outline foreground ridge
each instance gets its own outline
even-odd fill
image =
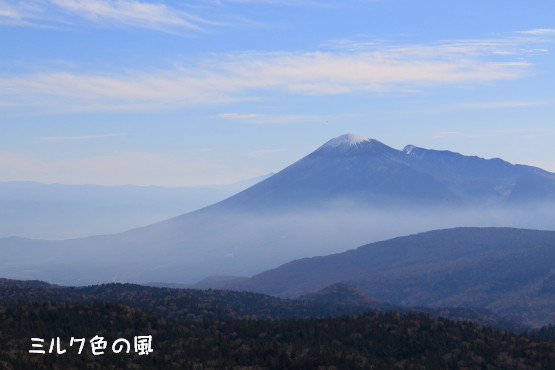
[[[397,313],[382,314],[370,313],[357,316],[306,320],[238,320],[191,322],[165,320],[148,312],[119,305],[98,303],[86,304],[60,304],[44,302],[0,309],[0,319],[4,323],[0,339],[5,344],[0,354],[0,363],[4,367],[21,369],[52,366],[83,368],[93,366],[116,370],[131,365],[138,369],[165,368],[200,368],[261,367],[270,369],[334,367],[345,368],[425,368],[429,369],[494,367],[528,369],[546,369],[555,367],[555,343],[519,337],[513,334],[467,323],[432,318],[419,314],[402,315]],[[88,347],[80,356],[70,350],[68,340],[78,328],[80,336],[89,338],[100,333],[110,341],[136,333],[153,336],[153,352],[146,356],[122,353],[92,356]],[[54,334],[62,339],[62,345],[68,349],[67,353],[58,356],[49,354],[32,357],[27,350],[30,337],[49,338]],[[110,331],[106,332],[106,323],[110,323]]]

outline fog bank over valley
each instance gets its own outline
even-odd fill
[[[88,284],[114,281],[133,282],[158,281],[180,283],[194,283],[208,276],[222,275],[250,276],[295,259],[337,253],[375,241],[432,230],[464,226],[490,227],[494,226],[555,230],[555,204],[523,204],[519,206],[454,208],[448,207],[414,207],[402,209],[374,209],[357,206],[352,202],[343,202],[316,209],[309,209],[272,214],[219,212],[210,208],[188,214],[160,223],[118,234],[54,242],[10,238],[0,240],[1,244],[10,251],[9,257],[0,263],[4,276],[19,279],[39,279],[62,284]]]

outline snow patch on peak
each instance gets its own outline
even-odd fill
[[[408,155],[410,155],[414,154],[415,151],[419,149],[419,148],[413,145],[406,145],[402,151],[402,152]]]
[[[351,134],[344,134],[329,141],[321,147],[331,147],[348,146],[352,146],[359,145],[365,142],[374,141],[371,138],[363,136]]]

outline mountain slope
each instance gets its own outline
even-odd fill
[[[20,304],[38,302],[49,302],[73,304],[81,304],[99,302],[124,305],[147,310],[169,319],[202,321],[210,320],[249,319],[300,319],[358,314],[370,310],[366,307],[341,305],[334,303],[321,303],[284,299],[256,293],[221,290],[179,289],[149,287],[133,284],[106,284],[90,286],[68,287],[56,286],[34,281],[13,281],[0,279],[0,300],[2,306],[16,306]]]
[[[363,201],[375,205],[388,205],[393,201],[397,202],[401,200],[419,203],[432,201],[437,202],[455,196],[431,175],[422,171],[417,164],[417,160],[376,140],[355,135],[347,134],[331,140],[304,158],[262,182],[222,202],[218,205],[243,209],[270,209],[297,208],[337,200]]]
[[[530,201],[555,201],[555,178],[553,174],[538,168],[524,165],[514,165],[497,158],[487,160],[476,156],[464,156],[455,152],[424,149],[410,145],[402,149],[404,153],[417,159],[443,183],[448,185],[455,193],[464,194],[470,198],[477,198],[490,202],[495,199],[512,203]]]
[[[397,312],[405,314],[418,312],[435,317],[442,317],[452,320],[463,321],[467,321],[512,332],[519,333],[526,331],[529,327],[513,321],[501,318],[488,309],[472,307],[411,307],[396,305],[379,300],[366,294],[362,291],[354,286],[342,283],[336,283],[316,292],[303,295],[296,299],[325,304],[338,304],[353,307],[364,307],[372,311],[381,312]]]
[[[458,228],[429,232],[373,243],[342,253],[321,257],[307,258],[291,262],[253,277],[235,288],[260,292],[285,297],[292,297],[318,290],[335,283],[343,282],[356,287],[365,293],[378,299],[405,306],[447,306],[484,307],[506,318],[535,326],[555,322],[555,267],[555,232],[501,228]]]
[[[301,300],[306,300],[323,303],[341,303],[346,305],[374,307],[380,310],[387,309],[394,310],[393,306],[381,300],[371,297],[355,287],[342,283],[338,283],[328,286],[321,290],[303,295],[297,298]]]
[[[555,188],[555,175],[533,167],[513,165],[499,160],[488,160],[447,152],[429,151],[412,147],[401,152],[373,139],[352,135],[343,135],[328,142],[307,156],[267,179],[233,196],[213,205],[166,221],[118,234],[52,242],[46,242],[9,238],[0,240],[0,249],[7,257],[0,261],[0,275],[21,279],[41,279],[63,284],[85,284],[115,281],[192,283],[211,275],[249,276],[297,258],[334,253],[368,242],[409,233],[456,226],[489,226],[502,225],[539,228],[553,228],[555,208],[550,205],[551,190]],[[512,198],[529,200],[525,208],[505,208]]]
[[[466,156],[448,151],[429,150],[409,145],[401,151],[392,148],[374,139],[350,134],[346,134],[329,141],[307,156],[271,177],[234,196],[221,202],[220,206],[254,209],[297,207],[334,200],[348,200],[367,203],[376,206],[437,204],[461,204],[487,201],[493,204],[502,203],[511,197],[543,200],[555,200],[555,174],[531,166],[514,165],[497,158],[488,160],[474,156]],[[539,179],[535,185],[522,185],[534,182],[528,178]],[[539,187],[544,191],[538,192]]]

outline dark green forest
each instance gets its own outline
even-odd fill
[[[359,294],[349,287],[334,287],[317,296],[332,301],[287,300],[254,293],[233,291],[156,288],[130,284],[110,284],[82,287],[62,287],[38,281],[21,281],[0,279],[0,369],[115,369],[126,368],[149,369],[371,369],[397,368],[402,369],[440,369],[453,368],[486,369],[555,369],[555,347],[553,326],[528,331],[521,335],[472,323],[464,318],[500,323],[486,311],[478,309],[450,308],[429,311],[436,316],[450,315],[458,320],[427,316],[422,312],[412,313],[399,306],[403,313],[392,312],[394,307],[378,301],[383,312],[368,312],[371,308],[352,301],[348,304],[333,303],[336,295]],[[117,339],[123,338],[132,342],[134,336],[152,335],[154,351],[146,356],[132,353],[112,353],[110,345]],[[105,354],[94,356],[88,341],[96,336],[102,337],[109,343]],[[32,343],[31,338],[43,338],[45,354],[30,353]],[[60,337],[60,347],[68,352],[62,354],[48,353],[51,339]],[[87,345],[81,355],[70,343],[71,337],[87,339]]]
[[[191,320],[240,319],[299,319],[329,317],[359,314],[367,311],[388,312],[392,311],[405,313],[412,312],[420,312],[425,314],[457,320],[465,320],[518,333],[525,331],[527,327],[499,317],[486,309],[476,308],[446,307],[440,308],[406,307],[381,302],[369,304],[363,300],[348,299],[347,294],[356,296],[356,288],[346,286],[340,289],[335,286],[327,290],[325,295],[306,296],[302,299],[283,299],[262,294],[242,291],[158,288],[133,284],[123,284],[117,283],[78,287],[62,287],[39,281],[24,281],[0,279],[0,301],[4,305],[14,305],[41,301],[71,303],[106,302],[144,309],[169,319]]]
[[[544,327],[531,330],[530,330],[525,333],[524,334],[529,337],[533,337],[547,339],[553,341],[555,341],[555,325],[551,324]]]
[[[256,369],[379,369],[391,368],[408,369],[435,369],[458,368],[483,369],[555,369],[555,343],[522,337],[506,332],[469,323],[429,317],[422,314],[376,313],[330,318],[295,320],[225,320],[181,321],[169,320],[140,309],[104,303],[72,304],[42,302],[0,308],[1,332],[0,369],[112,369],[127,368],[150,369],[223,369],[227,368]],[[68,343],[71,336],[91,338],[96,335],[103,336],[110,342],[118,338],[131,338],[136,335],[153,335],[153,352],[148,355],[126,354],[114,354],[108,349],[104,355],[94,356],[86,345],[81,355]],[[40,337],[48,341],[54,337],[60,337],[66,354],[30,354],[31,337]]]
[[[170,319],[192,320],[239,319],[294,319],[348,315],[367,311],[366,307],[358,307],[338,304],[282,299],[262,294],[224,290],[208,290],[159,288],[130,284],[115,283],[80,287],[61,287],[37,281],[24,282],[15,280],[0,279],[0,301],[2,305],[15,305],[25,303],[47,301],[52,302],[75,303],[104,302],[124,305],[144,309]]]

